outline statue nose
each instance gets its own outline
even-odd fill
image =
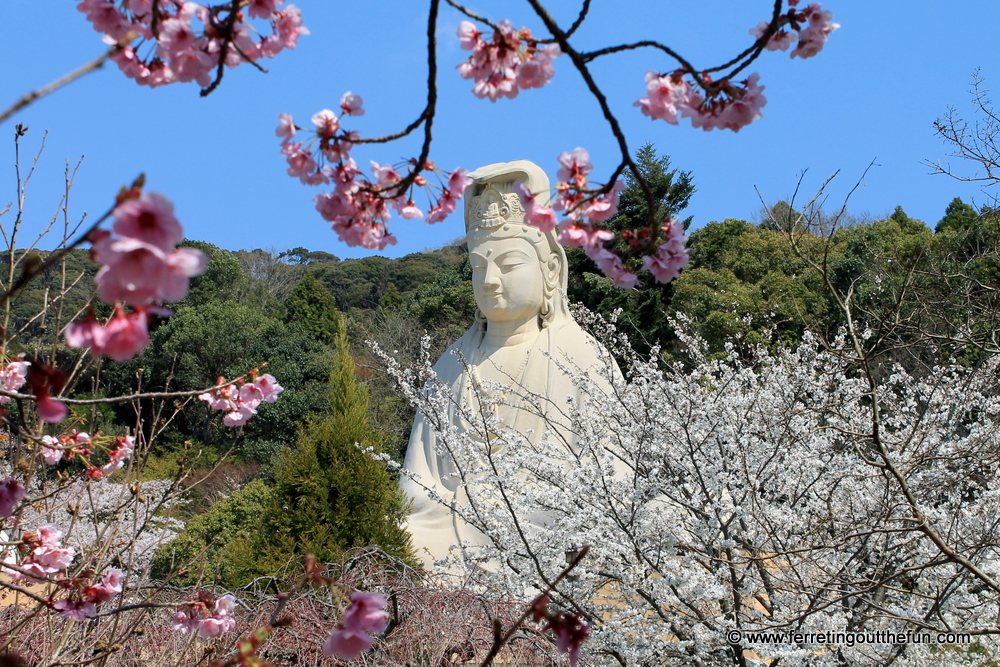
[[[501,283],[499,277],[499,269],[491,263],[487,267],[485,273],[483,282],[484,286],[494,286],[499,287]]]

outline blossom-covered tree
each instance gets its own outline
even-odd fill
[[[555,439],[536,445],[492,416],[489,394],[478,396],[486,409],[462,406],[469,432],[449,428],[450,388],[436,385],[429,367],[411,375],[395,370],[419,408],[441,427],[438,437],[455,458],[459,481],[470,499],[455,510],[490,539],[483,555],[494,563],[473,573],[479,584],[503,593],[546,588],[566,564],[567,553],[591,545],[579,569],[552,592],[552,599],[591,622],[590,649],[625,664],[720,665],[769,663],[874,665],[985,664],[997,657],[997,518],[995,458],[1000,444],[1000,405],[996,388],[998,356],[975,368],[945,363],[917,376],[896,365],[884,378],[874,379],[854,343],[866,346],[867,334],[848,330],[827,345],[807,334],[797,349],[772,352],[759,345],[746,358],[708,359],[705,342],[678,327],[689,360],[666,367],[633,354],[623,336],[601,321],[592,321],[603,341],[629,363],[622,377],[609,367],[604,381],[614,384],[609,394],[577,368],[564,369],[602,409],[566,404],[579,444],[570,452]],[[842,633],[820,639],[788,633]],[[905,642],[877,632],[912,633]],[[418,377],[431,377],[423,392],[412,384]],[[971,634],[958,641],[947,634],[959,630]]]

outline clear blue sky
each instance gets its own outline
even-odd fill
[[[368,136],[397,131],[417,115],[423,107],[425,3],[415,0],[348,2],[298,0],[311,35],[302,38],[297,49],[265,63],[271,72],[264,75],[245,65],[227,73],[220,89],[203,100],[194,84],[176,84],[150,91],[125,78],[113,64],[30,106],[1,128],[0,207],[14,197],[13,128],[16,121],[31,126],[21,155],[35,151],[44,130],[49,130],[47,146],[28,194],[26,221],[35,230],[55,213],[66,161],[85,156],[70,202],[71,215],[103,213],[120,186],[145,171],[148,187],[172,198],[188,235],[229,249],[302,246],[353,258],[369,252],[344,246],[314,210],[311,197],[321,191],[287,177],[274,132],[280,112],[290,112],[302,126],[316,110],[335,107],[347,89],[364,97],[367,114],[350,125]],[[950,105],[969,110],[968,82],[977,67],[992,84],[1000,86],[996,47],[1000,42],[1000,1],[976,0],[960,4],[928,0],[900,4],[853,0],[824,2],[841,26],[819,56],[802,62],[783,53],[767,53],[748,70],[759,72],[768,102],[762,118],[740,132],[703,131],[647,119],[631,104],[643,94],[646,70],[670,70],[676,65],[653,49],[612,56],[595,62],[594,71],[624,127],[632,149],[650,141],[679,168],[692,171],[697,190],[687,211],[698,225],[730,217],[752,219],[760,207],[755,185],[769,202],[789,196],[804,169],[803,191],[811,192],[836,170],[842,172],[829,191],[831,205],[839,202],[873,159],[876,163],[852,199],[851,210],[881,216],[898,205],[933,226],[952,197],[986,203],[981,187],[931,175],[921,160],[944,158],[948,148],[934,135],[932,123]],[[461,17],[445,5],[439,27],[440,101],[432,158],[446,170],[526,157],[555,175],[557,154],[581,146],[589,149],[598,181],[617,164],[616,147],[596,104],[564,58],[557,59],[553,84],[497,103],[476,99],[454,69],[465,57],[454,34]],[[672,46],[699,66],[718,64],[751,43],[747,30],[769,14],[767,0],[723,0],[717,3],[594,0],[590,20],[575,38],[582,49],[653,38]],[[0,45],[0,106],[6,107],[22,94],[47,83],[98,55],[105,47],[72,0],[35,0],[0,4],[4,38]],[[459,213],[435,226],[398,219],[390,226],[401,242],[384,253],[393,257],[444,244],[465,233]],[[469,6],[486,15],[541,31],[528,6],[508,0],[470,0]],[[395,162],[416,154],[415,140],[355,150],[357,161]],[[579,3],[557,0],[549,4],[556,17],[568,25]]]

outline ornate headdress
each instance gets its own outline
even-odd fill
[[[537,165],[527,160],[518,160],[510,162],[492,164],[480,168],[468,175],[474,180],[466,189],[464,195],[467,238],[470,243],[491,236],[519,236],[525,238],[534,245],[544,244],[559,259],[561,270],[558,287],[565,291],[568,283],[567,262],[564,251],[552,233],[544,233],[524,222],[526,215],[519,195],[512,190],[513,182],[522,181],[526,188],[535,195],[536,204],[544,206],[549,202],[549,180],[545,172]]]
[[[539,254],[539,260],[545,262],[544,252],[558,261],[559,266],[556,284],[547,285],[542,315],[544,327],[556,316],[570,317],[564,296],[568,286],[568,264],[565,253],[552,232],[544,233],[536,227],[524,223],[526,214],[519,195],[511,188],[519,180],[533,194],[537,205],[547,205],[549,200],[549,179],[541,168],[526,159],[484,166],[469,174],[473,181],[466,189],[464,195],[467,239],[470,244],[489,238],[521,237],[530,242]],[[481,313],[477,313],[477,321],[482,319]]]

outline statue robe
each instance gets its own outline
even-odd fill
[[[547,431],[564,440],[571,449],[575,438],[571,428],[568,401],[585,402],[589,400],[570,380],[570,373],[584,371],[603,389],[608,390],[605,374],[609,364],[618,372],[608,353],[568,315],[563,315],[542,329],[527,353],[528,361],[516,379],[519,386],[507,394],[506,409],[499,412],[505,425],[536,444]],[[407,520],[407,528],[412,536],[414,549],[428,567],[449,556],[451,546],[466,543],[473,550],[463,549],[463,557],[475,559],[474,547],[488,544],[488,538],[461,518],[453,509],[469,502],[461,480],[452,475],[457,470],[447,451],[438,451],[438,434],[424,414],[418,413],[414,422],[400,480],[402,489],[412,502],[412,511]],[[438,380],[451,389],[452,396],[466,405],[475,405],[474,366],[483,357],[479,346],[484,335],[478,325],[474,326],[446,351],[434,366]],[[449,423],[463,429],[463,421],[453,403],[448,412]],[[436,491],[442,500],[431,499],[423,487],[407,476],[406,472],[417,475],[421,484]],[[561,369],[553,360],[558,360],[566,370]],[[530,397],[532,405],[524,405]],[[533,517],[522,517],[530,522]]]

